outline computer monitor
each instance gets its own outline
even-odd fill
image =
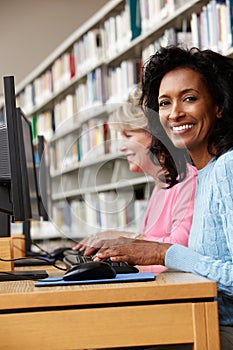
[[[1,161],[0,172],[0,206],[1,218],[5,218],[6,222],[14,221],[12,222],[23,221],[33,219],[40,219],[38,187],[37,182],[34,158],[33,146],[31,134],[31,125],[24,115],[21,109],[16,107],[14,76],[4,77],[5,118],[5,123],[0,126],[0,146],[1,152],[0,157]],[[10,236],[8,223],[4,230],[0,229],[0,236]]]
[[[17,108],[18,119],[21,119],[22,130],[23,138],[24,142],[23,142],[25,150],[25,154],[27,177],[28,178],[27,182],[27,188],[29,191],[29,199],[30,215],[30,219],[40,220],[41,213],[40,208],[40,199],[36,171],[34,153],[34,149],[32,139],[32,133],[31,124],[27,118],[24,115],[21,109]],[[23,161],[20,167],[24,166]]]
[[[34,149],[32,138],[32,134],[31,123],[25,116],[20,108],[16,106],[15,85],[13,76],[4,77],[4,91],[5,107],[4,105],[5,115],[4,120],[0,126],[0,216],[0,237],[10,237],[10,222],[30,222],[30,220],[41,220],[40,204],[40,200],[35,166]],[[39,271],[39,276],[41,271]]]
[[[42,221],[49,221],[50,202],[48,198],[49,198],[49,169],[47,149],[47,143],[43,135],[37,135],[37,141],[34,148],[34,155],[36,171],[38,187],[39,210]],[[39,255],[34,252],[32,248],[31,229],[31,222],[28,220],[23,223],[23,232],[25,239],[25,252],[26,256],[32,256]]]
[[[48,221],[49,219],[50,206],[49,199],[49,164],[48,156],[47,143],[43,135],[38,135],[37,138],[37,148],[36,146],[38,157],[38,163],[36,163],[37,178],[38,182],[39,194],[39,203],[40,215],[43,219],[44,221]]]

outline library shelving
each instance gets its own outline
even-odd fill
[[[40,134],[44,135],[49,143],[49,154],[51,193],[51,220],[58,235],[74,239],[105,229],[131,229],[136,232],[153,186],[153,180],[145,174],[132,174],[128,169],[127,161],[119,151],[120,138],[118,133],[110,129],[108,122],[109,116],[124,100],[133,86],[140,82],[144,62],[161,45],[180,43],[189,47],[194,46],[211,49],[231,56],[232,34],[231,1],[201,0],[111,0],[99,11],[60,45],[57,49],[17,86],[17,101],[27,116],[32,122],[34,140]],[[40,238],[38,233],[35,238]]]

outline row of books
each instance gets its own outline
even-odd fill
[[[130,89],[138,83],[140,82],[142,73],[142,61],[137,59],[130,59],[126,60],[123,60],[120,65],[116,67],[108,68],[108,73],[106,81],[108,94],[108,98],[106,102],[109,104],[112,103],[117,103],[121,102],[126,99],[129,93]]]
[[[100,27],[94,28],[83,35],[80,40],[76,41],[73,46],[73,50],[74,62],[77,75],[83,75],[88,71],[95,68],[101,61],[103,59],[104,55],[105,46],[104,41],[104,29]]]
[[[164,19],[174,14],[175,10],[179,8],[184,2],[185,1],[171,0],[140,0],[141,23],[141,27],[143,33],[152,28],[162,19]]]
[[[86,81],[78,83],[74,94],[69,93],[63,98],[54,103],[54,109],[39,113],[35,118],[39,120],[34,122],[36,130],[35,129],[35,134],[43,134],[47,140],[50,140],[54,133],[61,131],[75,123],[81,122],[80,114],[82,114],[98,106],[102,106],[106,103],[109,106],[122,101],[127,97],[129,92],[133,86],[139,82],[141,78],[141,60],[125,60],[117,67],[108,69],[107,71],[103,72],[103,68],[98,68],[87,74]]]
[[[119,189],[132,188],[136,185],[151,183],[152,179],[148,176],[138,173],[130,172],[127,160],[123,158],[121,153],[120,155],[98,157],[92,162],[85,160],[75,166],[71,166],[66,168],[61,165],[57,172],[51,173],[52,185],[51,194],[52,192],[52,200],[57,201],[64,200],[64,198],[76,198],[81,195],[89,193],[97,193],[104,191],[108,191],[112,189]]]
[[[185,29],[182,31],[178,31],[173,27],[170,28],[165,30],[163,35],[157,40],[154,41],[149,45],[142,50],[142,62],[146,62],[148,58],[152,55],[162,46],[181,44],[185,45],[186,47],[190,47],[194,46],[193,43],[193,39],[192,32],[189,31]],[[185,24],[184,27],[186,27]]]
[[[231,48],[233,43],[231,23],[233,19],[232,11],[233,7],[233,2],[230,0],[211,0],[207,5],[203,7],[200,13],[193,13],[191,19],[191,26],[193,41],[193,45],[202,49],[211,49],[218,52],[224,53]]]
[[[32,135],[34,140],[38,139],[37,138],[37,135],[43,135],[48,142],[52,137],[54,134],[55,130],[54,115],[54,111],[52,110],[47,110],[47,111],[40,113],[36,116],[31,117],[32,131]]]
[[[170,44],[181,43],[189,47],[196,46],[203,48],[211,48],[217,51],[225,51],[232,46],[231,23],[230,9],[233,6],[231,0],[211,0],[207,5],[203,7],[201,12],[192,14],[190,23],[183,19],[182,30],[177,31],[175,27],[170,28],[165,30],[163,35],[157,40],[150,44],[142,50],[142,60],[138,59],[132,59],[124,60],[114,67],[99,67],[87,73],[85,77],[76,84],[74,93],[70,93],[66,96],[55,103],[53,110],[46,111],[41,113],[37,116],[39,120],[37,124],[38,132],[50,137],[60,124],[65,120],[71,122],[78,113],[99,105],[118,102],[124,100],[132,86],[140,81],[142,71],[141,67],[147,59],[160,45],[164,46]],[[40,104],[53,96],[55,84],[57,86],[55,90],[61,89],[68,84],[75,74],[75,67],[78,63],[73,53],[69,52],[63,54],[60,58],[55,61],[51,69],[45,72],[33,82],[25,87],[24,91],[18,96],[19,102],[25,113],[29,113],[37,104]],[[49,115],[51,115],[52,121],[48,123]],[[93,38],[88,40],[93,44]],[[98,31],[94,35],[101,35]],[[61,76],[56,79],[56,74]],[[178,4],[174,3],[175,9]],[[169,5],[170,10],[173,5]]]
[[[20,91],[20,92],[17,96],[17,102],[23,109],[26,114],[31,112],[35,106],[39,106],[43,104],[44,102],[49,100],[53,95],[54,91],[53,86],[53,80],[52,71],[51,69],[47,69],[46,71],[39,76],[32,82],[27,85],[26,86],[24,90]]]
[[[104,230],[128,230],[132,229],[137,234],[145,212],[148,202],[147,198],[138,200],[134,198],[134,193],[125,191],[121,193],[117,193],[113,191],[108,192],[102,192],[98,194],[86,194],[82,200],[74,200],[70,202],[66,201],[61,201],[55,204],[54,203],[52,220],[59,231],[68,238],[82,238],[91,234]]]
[[[106,118],[93,118],[82,124],[81,128],[72,133],[70,133],[50,144],[51,173],[56,172],[60,170],[64,170],[73,166],[76,166],[78,162],[94,159],[98,156],[109,154],[119,153],[121,136],[119,132],[112,130],[109,126]]]
[[[178,8],[185,4],[185,0],[126,0],[124,8],[116,15],[112,16],[104,22],[103,40],[105,47],[105,56],[110,59],[125,49],[129,44],[129,43],[140,35],[145,33],[163,20],[173,15]]]
[[[63,55],[56,59],[52,66],[51,71],[52,71],[53,89],[54,93],[61,90],[62,89],[66,86],[75,75],[75,71],[74,58],[73,52],[65,52]]]
[[[132,33],[130,23],[130,15],[129,2],[126,2],[125,7],[117,14],[112,15],[105,21],[103,25],[104,29],[103,35],[104,51],[104,57],[110,58],[123,50],[130,42],[132,37]]]
[[[77,110],[76,95],[71,94],[67,94],[62,100],[55,103],[54,106],[54,124],[56,132],[58,132],[61,128],[62,130],[67,127],[65,126],[71,125],[74,123],[76,114],[77,114]]]
[[[143,14],[142,7],[147,7],[148,0],[126,0],[123,9],[119,9],[119,12],[112,15],[85,33],[75,42],[61,55],[55,59],[51,66],[21,91],[18,96],[20,104],[26,113],[30,113],[32,109],[46,103],[54,94],[58,93],[71,82],[73,78],[77,78],[93,70],[111,57],[128,47],[130,41],[134,39],[141,34],[141,24],[143,20]],[[176,2],[183,3],[183,0],[153,0],[154,4],[159,3],[159,18],[161,10],[165,9],[166,16],[170,16],[174,12],[173,8],[176,9]],[[156,5],[154,5],[156,11],[158,10]]]
[[[62,171],[68,167],[73,166],[75,166],[79,160],[79,149],[78,145],[77,136],[75,139],[74,135],[70,134],[59,140],[56,142],[57,143],[50,146],[50,170],[51,174],[58,170]]]

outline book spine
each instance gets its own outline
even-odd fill
[[[126,0],[129,8],[130,18],[131,37],[131,40],[133,40],[138,37],[141,33],[141,14],[140,1],[138,0]]]

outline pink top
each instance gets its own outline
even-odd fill
[[[159,189],[155,186],[149,201],[147,209],[139,232],[145,235],[146,240],[170,243],[177,243],[186,246],[188,245],[188,238],[192,222],[194,201],[195,193],[196,189],[197,171],[193,166],[189,165],[186,178],[180,183],[174,186],[170,189]],[[162,267],[160,272],[167,268]]]

